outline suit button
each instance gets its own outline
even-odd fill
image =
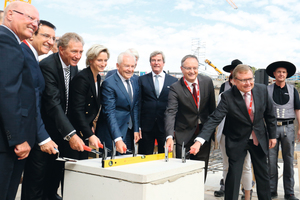
[[[88,114],[88,112],[85,113]]]
[[[90,106],[90,104],[87,105]]]
[[[90,97],[93,98],[93,96]]]

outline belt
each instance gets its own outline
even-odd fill
[[[277,126],[283,126],[284,125],[293,124],[294,121],[292,120],[288,121],[277,121]]]

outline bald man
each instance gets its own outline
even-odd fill
[[[25,60],[23,52],[20,46],[21,41],[32,37],[38,26],[39,20],[39,14],[36,8],[30,4],[18,1],[10,3],[5,9],[3,23],[0,27],[0,92],[1,96],[0,101],[0,200],[11,200],[15,199],[16,194],[25,162],[24,160],[28,155],[35,142],[36,134],[36,124],[35,120],[36,112],[35,93],[32,78],[29,67]]]

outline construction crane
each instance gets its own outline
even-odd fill
[[[214,68],[219,74],[220,75],[224,74],[215,66],[211,63],[211,60],[210,62],[207,58],[205,61],[205,63],[206,63]]]
[[[238,8],[232,0],[226,0],[234,9],[238,9]]]
[[[4,3],[4,10],[6,8],[7,4],[12,2],[16,0],[5,0]],[[31,0],[17,0],[20,1],[25,2],[31,4]]]

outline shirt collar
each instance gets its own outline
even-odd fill
[[[274,86],[275,84],[275,88],[281,89],[285,89],[287,87],[286,83],[284,87],[282,87],[282,88],[275,83]]]
[[[39,61],[38,56],[38,54],[35,48],[27,41],[27,43],[32,51],[37,61]]]
[[[156,75],[160,75],[158,76],[164,78],[165,76],[165,75],[164,71],[160,71],[162,72]],[[152,77],[155,77],[156,74],[152,71]]]
[[[126,79],[120,74],[118,70],[117,69],[117,73],[120,78],[121,78],[122,82],[125,82],[127,79]],[[131,78],[128,79],[129,81],[130,79]]]
[[[195,84],[198,85],[198,82],[197,77],[194,82],[190,82],[185,79],[189,86],[191,87],[193,83],[197,83]]]
[[[21,43],[21,42],[19,38],[11,29],[6,26],[2,24],[1,26],[5,27],[6,28],[13,33],[17,40],[20,45]]]
[[[62,67],[64,69],[68,68],[70,65],[68,66],[64,63],[59,53],[58,53],[60,61],[61,61]]]
[[[244,95],[245,93],[241,91],[240,92],[241,94],[244,98]],[[251,95],[251,91],[246,93],[248,93],[248,95]]]

